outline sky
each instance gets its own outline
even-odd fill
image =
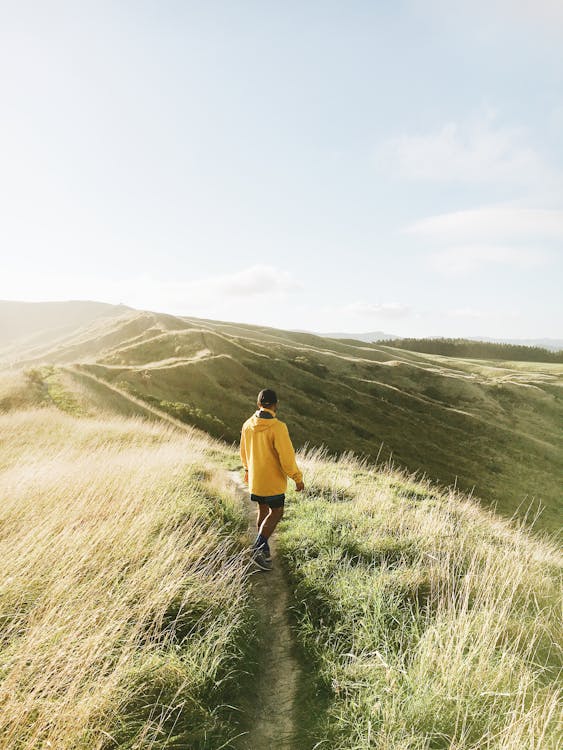
[[[402,336],[563,337],[563,4],[558,0],[346,0],[236,0],[165,0],[0,1],[0,299],[33,301],[89,299],[184,315],[323,332],[383,331]]]

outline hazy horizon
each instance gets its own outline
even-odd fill
[[[246,0],[239,3],[127,2],[24,2],[0,7],[0,103],[2,299],[27,301],[87,299],[182,315],[315,331],[367,332],[378,330],[405,337],[436,336],[536,339],[563,338],[563,255],[563,9],[551,0],[461,2],[454,8],[441,0],[383,3],[268,3]]]
[[[302,328],[290,328],[274,327],[274,329],[292,332],[308,333],[321,336],[334,337],[340,336],[360,339],[374,341],[377,337],[393,339],[418,337],[401,336],[389,330],[354,330],[350,331],[336,330],[322,330]],[[469,340],[502,343],[511,343],[515,344],[545,347],[554,351],[563,350],[563,339],[554,337],[524,338],[490,337],[485,334],[476,334],[463,337]],[[91,304],[100,304],[112,307],[114,303],[106,303],[95,300],[48,300],[38,301],[10,300],[0,299],[0,304],[29,304],[33,305],[50,304],[67,304],[77,303],[86,305]],[[207,319],[234,325],[241,324],[245,325],[244,321],[232,319],[219,320],[201,317],[202,320]],[[140,308],[135,308],[119,303],[126,309],[137,310],[145,312],[172,314],[162,310],[144,310]],[[12,339],[17,339],[17,333],[11,329],[15,321],[11,319],[10,331]],[[442,338],[441,335],[425,337],[428,338]],[[198,319],[199,316],[188,316],[184,317]]]

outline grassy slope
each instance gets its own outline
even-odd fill
[[[111,415],[113,409],[127,398],[83,376],[55,370],[47,379],[25,385],[14,373],[0,381],[0,396],[10,411],[1,415],[0,480],[2,495],[10,500],[2,506],[0,553],[7,564],[1,573],[0,598],[3,638],[0,653],[0,745],[33,748],[50,741],[54,747],[219,747],[220,738],[234,733],[220,707],[231,700],[240,665],[238,643],[246,615],[247,591],[235,541],[244,523],[226,495],[213,487],[216,471],[227,462],[236,465],[236,452],[192,430],[183,435],[165,425]],[[553,546],[483,510],[467,498],[345,456],[336,461],[315,450],[300,455],[308,490],[303,497],[292,492],[279,538],[294,590],[296,623],[330,707],[313,728],[311,746],[353,750],[556,750],[556,683],[561,664],[559,618],[561,558]],[[26,404],[49,403],[47,407],[25,411]]]
[[[558,723],[562,659],[560,619],[562,557],[553,545],[532,539],[526,532],[483,510],[459,494],[444,493],[393,471],[379,471],[351,457],[332,462],[314,450],[301,460],[309,488],[304,498],[293,494],[282,526],[280,542],[295,592],[295,610],[300,637],[317,664],[319,683],[332,701],[326,716],[320,717],[315,732],[320,747],[347,750],[557,750],[562,739]]]
[[[21,409],[0,414],[0,559],[0,746],[7,748],[206,748],[213,750],[235,732],[222,705],[240,661],[239,643],[247,617],[247,590],[240,542],[247,522],[229,495],[217,488],[217,469],[230,452],[195,430],[180,432],[165,424],[117,416],[76,416],[66,413],[69,404],[83,414],[95,410],[95,402],[58,389],[59,407],[34,408],[22,402],[25,388],[12,377],[1,381],[4,394],[16,391]],[[32,404],[38,395],[29,387],[27,393]]]
[[[80,368],[149,401],[181,419],[229,441],[237,441],[241,423],[248,415],[254,393],[266,384],[279,388],[282,419],[287,419],[296,446],[325,444],[333,452],[352,451],[386,461],[391,454],[398,465],[422,472],[446,485],[456,482],[458,487],[475,494],[508,516],[536,499],[546,506],[538,525],[555,529],[560,523],[562,508],[558,478],[563,472],[563,410],[561,396],[562,365],[465,360],[410,352],[360,342],[331,340],[305,333],[293,333],[269,328],[137,312],[84,330],[49,351],[49,361],[61,363],[81,362]],[[29,366],[42,359],[28,351],[23,360]]]

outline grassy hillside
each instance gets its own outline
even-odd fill
[[[249,668],[243,656],[268,647],[253,618],[248,572],[240,551],[246,524],[240,502],[224,481],[224,468],[238,466],[237,450],[183,425],[123,391],[82,373],[54,368],[37,373],[12,372],[0,376],[0,581],[0,747],[22,750],[48,746],[66,750],[172,748],[203,750],[239,747],[241,691]],[[291,586],[296,629],[309,658],[309,676],[323,698],[313,705],[291,705],[310,740],[293,750],[432,750],[555,750],[559,747],[557,687],[562,665],[560,619],[562,558],[555,546],[484,510],[467,497],[348,455],[333,460],[321,450],[305,450],[297,457],[305,473],[306,491],[302,497],[290,489],[286,515],[279,536]]]
[[[308,487],[305,496],[292,495],[282,527],[281,540],[295,596],[295,609],[300,638],[315,661],[320,687],[330,696],[330,705],[313,730],[319,744],[337,750],[550,750],[561,748],[560,703],[560,678],[563,661],[560,612],[562,559],[557,547],[531,539],[524,530],[486,512],[458,493],[446,493],[395,472],[378,470],[351,457],[330,461],[321,452],[311,451],[301,459]]]
[[[217,467],[207,456],[222,451],[220,446],[193,431],[181,433],[166,424],[152,424],[139,418],[72,416],[53,407],[20,410],[0,415],[0,559],[0,748],[85,748],[217,748],[235,732],[223,703],[240,659],[240,643],[247,616],[247,591],[240,540],[247,523],[241,508],[215,486]]]
[[[48,377],[50,384],[59,379],[97,378],[98,388],[105,382],[229,442],[238,440],[241,424],[251,411],[256,393],[266,385],[277,388],[280,396],[280,417],[288,422],[295,445],[325,445],[333,452],[351,451],[385,462],[391,457],[397,465],[473,493],[506,515],[544,507],[537,526],[548,529],[558,528],[563,510],[559,479],[563,474],[563,417],[562,386],[563,364],[504,362],[443,357],[353,341],[337,341],[309,334],[139,311],[87,326],[44,352],[21,350],[17,364],[39,372],[37,365],[46,361],[67,367]],[[56,390],[43,385],[44,393]]]

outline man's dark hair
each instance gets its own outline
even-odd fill
[[[258,395],[258,399],[257,400],[259,404],[266,407],[271,406],[277,403],[278,399],[275,391],[271,389],[262,389]]]

